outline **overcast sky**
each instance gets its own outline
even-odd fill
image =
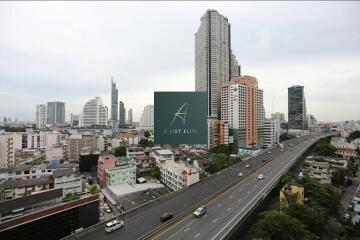
[[[360,2],[176,2],[0,2],[0,117],[6,116],[23,120],[35,120],[35,105],[52,101],[64,101],[66,105],[66,119],[69,119],[70,113],[79,114],[85,102],[95,96],[101,96],[110,109],[110,79],[113,75],[119,90],[119,100],[124,101],[126,109],[133,108],[134,120],[138,121],[145,105],[153,104],[153,91],[193,91],[195,86],[194,73],[194,35],[200,24],[200,18],[207,9],[216,9],[228,18],[232,29],[232,48],[242,66],[242,74],[252,75],[258,78],[259,85],[264,91],[264,103],[267,116],[276,111],[287,113],[287,88],[295,84],[304,85],[308,111],[321,121],[333,121],[360,118]]]

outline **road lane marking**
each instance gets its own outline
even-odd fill
[[[196,234],[194,238],[196,238],[201,234],[199,233],[197,234]]]
[[[232,208],[228,208],[227,211],[230,211],[231,209]]]
[[[215,223],[218,219],[217,218],[213,220],[213,223]]]
[[[187,232],[190,228],[189,227],[185,229],[184,232]]]

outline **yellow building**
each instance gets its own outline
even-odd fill
[[[304,204],[304,188],[302,185],[296,184],[286,184],[280,191],[280,211],[283,212],[289,207],[289,203],[293,203]]]

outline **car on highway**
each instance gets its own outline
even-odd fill
[[[207,212],[207,207],[203,205],[201,206],[194,211],[193,216],[196,218],[201,217],[203,215]]]
[[[238,175],[240,177],[244,176],[244,173],[243,172],[239,172]]]
[[[125,225],[123,221],[121,220],[114,220],[105,224],[105,231],[109,233],[113,231],[121,228]]]
[[[289,151],[293,151],[295,149],[290,148],[292,149],[289,149]]]
[[[173,219],[173,214],[169,212],[165,212],[167,213],[163,213],[160,217],[160,220],[163,222],[165,222],[171,219],[172,217]]]
[[[261,174],[259,176],[258,174],[258,179],[261,180],[265,177]]]
[[[107,213],[111,213],[113,211],[111,209],[107,209],[106,212]]]
[[[272,151],[268,151],[269,155],[271,152]]]
[[[250,165],[248,164],[247,163],[246,168],[250,168]]]
[[[268,160],[265,158],[261,160],[263,161],[261,162],[266,162]]]

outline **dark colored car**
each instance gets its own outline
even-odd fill
[[[261,160],[264,162],[265,162],[268,160],[266,159]]]
[[[165,213],[160,216],[160,220],[164,222],[165,222],[171,219],[172,217],[173,219],[173,214],[168,212]]]

